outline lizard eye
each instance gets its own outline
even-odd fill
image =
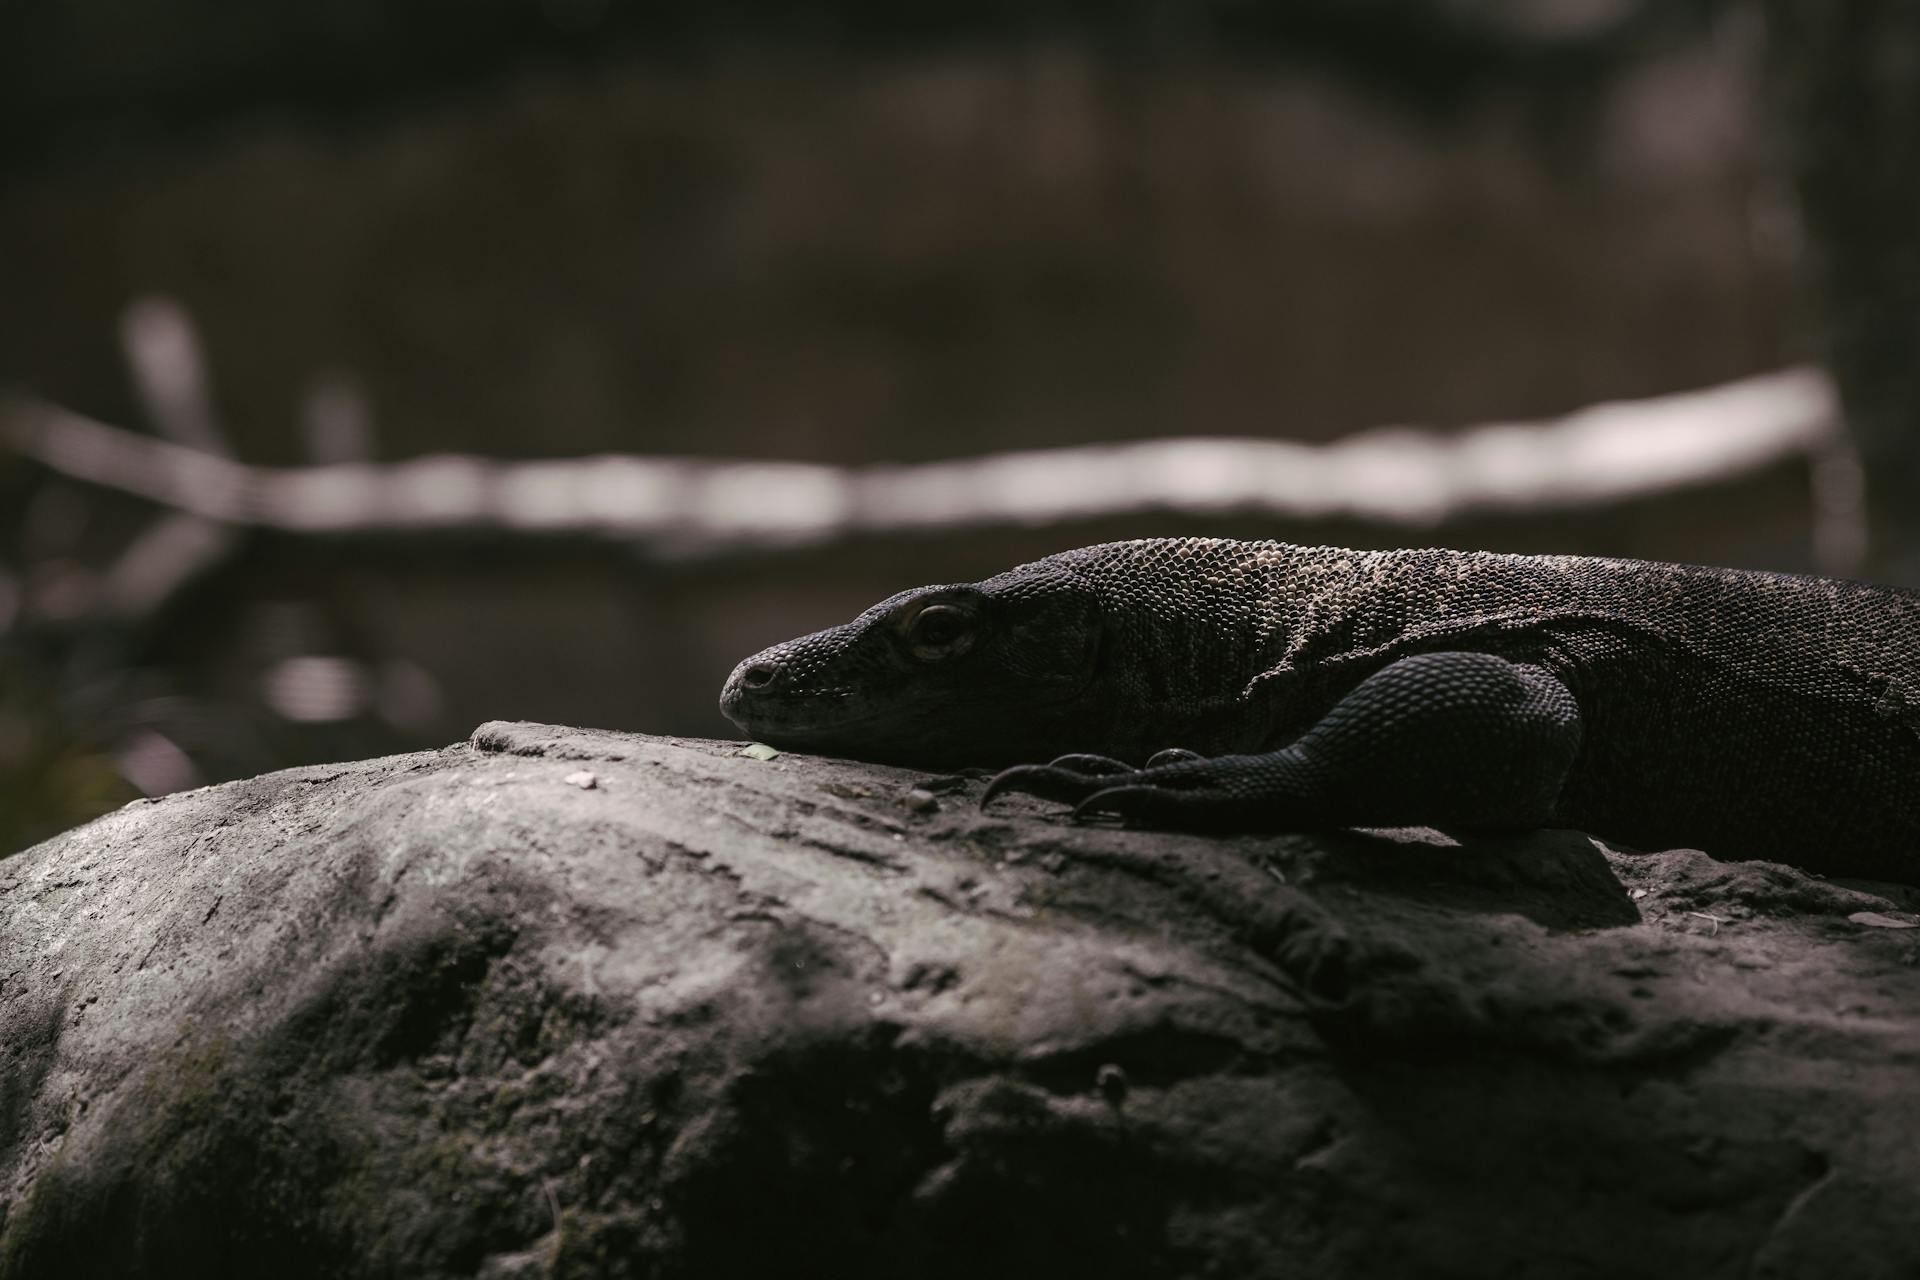
[[[970,648],[975,636],[974,619],[970,612],[950,605],[930,605],[917,613],[908,624],[906,635],[907,645],[916,657],[932,660],[956,656]]]

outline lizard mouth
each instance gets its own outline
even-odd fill
[[[1011,760],[1025,758],[1034,727],[1028,722],[1035,713],[1058,702],[1058,698],[1027,698],[1020,710],[982,720],[948,706],[887,701],[877,705],[849,687],[808,693],[801,697],[768,697],[730,681],[721,701],[721,710],[746,736],[784,750],[905,763],[935,763],[951,760],[985,764],[1004,755]]]
[[[766,665],[751,659],[737,667],[724,686],[719,705],[721,712],[744,732],[754,737],[792,741],[865,728],[881,718],[871,708],[863,711],[849,706],[858,691],[846,686],[810,690],[798,695],[782,688],[777,668],[769,675]]]
[[[885,722],[885,718],[875,712],[848,714],[832,714],[832,709],[824,707],[794,707],[781,710],[759,706],[729,705],[723,702],[722,713],[746,734],[771,741],[775,738],[798,740],[803,737],[821,739],[872,728]]]

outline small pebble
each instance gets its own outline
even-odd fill
[[[597,776],[591,771],[581,770],[568,775],[562,780],[566,783],[586,790],[595,789],[597,785]]]
[[[1115,1064],[1105,1064],[1097,1068],[1095,1086],[1110,1106],[1118,1107],[1124,1100],[1129,1090],[1129,1081],[1123,1069]]]
[[[906,808],[916,813],[929,814],[939,812],[939,801],[933,793],[923,788],[915,787],[905,792],[902,801]]]

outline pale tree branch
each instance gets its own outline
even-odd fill
[[[68,478],[119,490],[216,523],[318,535],[357,535],[441,530],[586,535],[716,551],[823,543],[841,537],[1099,519],[1144,512],[1314,520],[1341,518],[1416,528],[1475,514],[1545,512],[1596,507],[1721,481],[1799,457],[1814,465],[1845,447],[1832,388],[1823,374],[1801,367],[1689,393],[1599,405],[1544,422],[1483,425],[1454,432],[1409,428],[1373,429],[1323,446],[1267,439],[1185,438],[1004,453],[936,463],[847,467],[780,461],[728,461],[614,455],[511,463],[449,453],[398,462],[267,468],[111,426],[44,402],[17,399],[0,410],[0,441]]]

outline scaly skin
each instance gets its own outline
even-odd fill
[[[988,791],[1020,790],[1160,826],[1296,829],[1343,825],[1573,826],[1644,848],[1690,845],[1731,856],[1774,858],[1824,872],[1920,881],[1920,594],[1838,580],[1634,561],[1426,550],[1372,552],[1210,539],[1160,539],[1098,545],[1046,558],[976,584],[919,588],[886,600],[847,624],[778,645],[739,664],[722,693],[722,710],[749,734],[777,746],[904,763],[1013,765]],[[1199,755],[1152,758],[1169,747]]]

